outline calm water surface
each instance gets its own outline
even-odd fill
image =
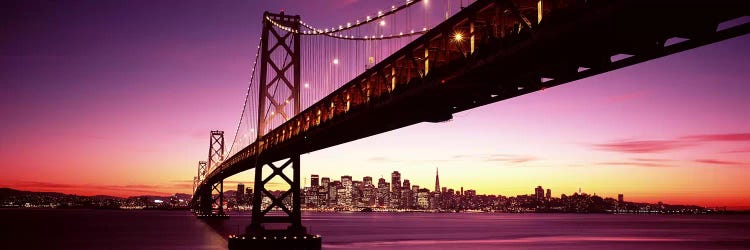
[[[617,215],[595,214],[591,215],[571,214],[464,214],[384,213],[304,213],[303,222],[312,233],[323,235],[324,249],[585,249],[707,249],[750,249],[750,215]],[[187,211],[59,210],[0,209],[0,249],[227,249],[226,235],[243,231],[250,220],[249,214],[234,214],[230,220],[208,223],[197,219]]]

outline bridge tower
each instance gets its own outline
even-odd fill
[[[210,143],[208,155],[208,161],[200,161],[199,164],[198,182],[204,181],[210,171],[219,166],[224,159],[224,131],[211,131],[210,138]],[[202,215],[213,215],[224,216],[223,203],[224,203],[223,194],[223,180],[221,180],[211,185],[211,189],[203,191],[200,195],[199,212]],[[218,208],[215,214],[213,207]],[[217,194],[213,195],[215,191]]]
[[[208,162],[207,166],[210,171],[219,166],[219,165],[224,159],[224,131],[211,131],[209,154],[208,155]],[[223,179],[211,185],[212,189],[210,192],[211,204],[217,207],[217,215],[224,215],[223,205],[224,201],[223,196]],[[214,197],[214,192],[219,193]]]
[[[261,56],[259,90],[259,109],[257,137],[262,139],[266,132],[270,130],[274,120],[282,119],[287,120],[300,112],[300,36],[298,32],[300,27],[300,16],[285,15],[282,10],[280,14],[264,13],[261,43]],[[290,231],[304,233],[304,229],[301,224],[300,199],[300,157],[298,153],[290,152],[288,160],[279,167],[270,162],[260,162],[255,168],[255,180],[254,184],[252,218],[251,224],[248,229],[249,232],[262,233],[264,229],[263,224],[270,223],[290,223]],[[276,197],[264,186],[276,176],[280,177],[291,186],[281,197]],[[284,211],[284,216],[269,216],[265,215],[276,206]],[[262,210],[262,200],[264,196],[273,200],[271,205]],[[292,199],[292,208],[287,207],[282,201],[290,194]],[[293,175],[291,179],[281,171],[287,167],[292,167]],[[263,179],[263,169],[267,166],[271,168],[272,172],[267,178]],[[272,22],[291,28],[293,30],[284,30],[276,28]],[[272,87],[281,88],[285,90],[272,93],[268,91]],[[288,72],[291,68],[292,72]]]
[[[301,223],[300,152],[286,152],[282,161],[273,162],[264,158],[262,153],[264,142],[273,138],[264,138],[265,134],[276,126],[290,119],[301,112],[300,93],[300,15],[285,15],[283,11],[277,14],[265,12],[263,18],[263,28],[261,37],[258,119],[257,137],[259,141],[258,146],[258,160],[255,164],[255,168],[251,223],[247,228],[247,236],[242,238],[229,238],[229,249],[243,249],[251,246],[261,248],[266,247],[304,249],[321,249],[321,237],[309,235]],[[274,195],[266,186],[274,178],[281,179],[289,185],[289,189],[278,195]],[[266,224],[287,224],[286,229],[272,230],[265,227]],[[263,208],[263,198],[271,199],[271,204]],[[263,171],[267,166],[271,172],[264,178]],[[277,29],[273,23],[290,28],[286,29]],[[282,171],[291,167],[291,177]],[[280,240],[263,241],[266,237]],[[281,213],[270,213],[275,208]]]
[[[196,212],[199,214],[210,214],[211,210],[210,193],[206,194],[205,192],[198,194],[198,201],[196,205],[198,206],[198,210]],[[195,178],[196,186],[196,190],[201,182],[205,180],[208,173],[207,161],[198,161],[198,174]]]

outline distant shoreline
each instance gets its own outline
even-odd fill
[[[496,211],[440,211],[418,210],[376,210],[368,212],[344,210],[303,209],[302,213],[319,213],[342,214],[357,214],[380,213],[396,213],[415,214],[419,213],[426,214],[456,214],[460,213],[465,214],[583,214],[601,214],[624,215],[721,215],[744,214],[750,214],[750,210],[730,210],[699,213],[677,212],[661,212],[657,211],[645,212],[565,212],[561,211],[555,212],[518,212]],[[145,211],[190,211],[190,208],[146,208],[138,209],[116,208],[75,207],[60,207],[56,208],[50,207],[32,207],[0,206],[0,211],[5,210],[90,210]],[[249,213],[249,210],[227,210],[230,216],[234,213]]]

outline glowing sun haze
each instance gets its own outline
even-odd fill
[[[291,14],[300,14],[309,23],[334,24],[360,16],[384,7],[380,1],[349,1],[339,6],[333,1],[301,1],[151,2],[138,6],[131,2],[95,1],[44,3],[22,1],[1,3],[3,38],[0,42],[0,115],[3,132],[0,136],[0,156],[4,160],[0,187],[90,195],[97,194],[120,195],[190,193],[198,161],[207,158],[209,130],[233,131],[238,120],[257,43],[262,12],[282,9]],[[478,193],[512,195],[532,193],[537,184],[552,189],[553,195],[582,191],[612,197],[622,192],[629,201],[677,203],[750,208],[750,116],[747,111],[750,106],[750,35],[737,38],[459,113],[449,123],[423,123],[302,156],[303,176],[317,174],[337,179],[346,174],[358,179],[367,176],[388,178],[395,169],[413,184],[429,188],[434,186],[435,169],[440,168],[441,185],[455,188],[476,189]],[[242,173],[226,181],[229,190],[234,183],[252,180],[251,173]]]

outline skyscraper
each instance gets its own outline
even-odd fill
[[[347,175],[343,176],[341,176],[341,184],[343,188],[344,192],[342,196],[341,193],[337,193],[337,198],[339,202],[340,205],[350,206],[354,205],[352,203],[352,196],[353,184],[352,177]]]
[[[363,185],[371,185],[373,184],[372,179],[373,178],[369,176],[365,176],[364,178],[363,176]]]
[[[618,203],[622,204],[623,202],[624,204],[624,195],[622,194],[618,194]]]
[[[391,187],[391,192],[395,192],[400,190],[402,185],[401,184],[401,176],[399,172],[398,171],[394,171],[392,174]]]
[[[313,174],[312,176],[311,174],[311,187],[316,188],[319,186],[319,176],[317,174]]]
[[[390,198],[389,193],[389,189],[390,187],[388,182],[383,178],[379,178],[378,184],[377,199],[377,205],[381,207],[387,206],[389,203]]]
[[[236,199],[238,202],[243,200],[244,198],[244,194],[245,188],[244,184],[240,183],[237,186]]]
[[[551,189],[546,189],[546,199],[549,200],[551,199]]]
[[[544,197],[544,188],[543,190],[542,186],[537,186],[535,189],[535,198],[539,200],[543,199]]]
[[[434,191],[436,192],[440,192],[441,191],[439,181],[439,172],[437,168],[436,167],[436,172],[435,187]]]
[[[401,187],[401,176],[399,172],[395,170],[392,174],[391,191],[390,207],[393,208],[400,208]]]

